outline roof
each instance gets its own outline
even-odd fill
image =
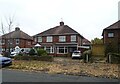
[[[17,39],[15,38],[24,39],[33,40],[32,37],[22,31],[21,31],[19,27],[17,27],[14,29],[16,30],[9,33],[2,35],[2,38],[12,38]]]
[[[37,33],[38,36],[42,36],[55,35],[60,35],[73,34],[77,34],[81,35],[76,31],[72,29],[72,28],[67,25],[64,25],[64,22],[60,22],[60,26],[57,26],[49,29],[38,34]],[[36,36],[37,35],[35,35],[35,36]],[[83,36],[82,35],[82,37],[83,37]]]
[[[84,38],[83,40],[82,38],[82,45],[90,45],[91,43],[88,39]]]
[[[120,29],[120,20],[116,22],[104,29]]]
[[[116,30],[120,29],[120,20],[118,20],[118,21],[109,26],[104,29],[103,30],[102,35],[103,37],[104,30]]]

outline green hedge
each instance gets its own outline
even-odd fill
[[[88,51],[84,51],[82,55],[82,57],[85,63],[86,62],[92,62],[92,58],[90,57],[92,57],[92,53],[91,50],[86,50]],[[88,55],[88,59],[87,61],[87,57]]]
[[[53,60],[53,56],[15,56],[14,59],[17,60],[26,60],[33,61],[31,60],[43,61],[47,61],[52,62]]]
[[[120,64],[120,54],[116,53],[108,53],[107,56],[107,62],[110,63]],[[110,56],[111,56],[111,57],[110,58]]]

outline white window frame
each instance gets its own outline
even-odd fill
[[[76,35],[71,35],[71,42],[76,42]]]
[[[19,44],[20,43],[20,39],[16,39],[16,44]]]
[[[29,41],[28,40],[27,45],[31,45],[31,42]]]
[[[51,36],[47,36],[46,40],[47,39],[46,41],[49,42],[53,42],[53,37]]]
[[[108,35],[109,38],[114,37],[114,33],[113,32],[109,32]]]
[[[66,42],[66,36],[59,36],[59,42]]]
[[[38,37],[38,42],[42,42],[42,37]]]
[[[54,47],[50,46],[51,47],[46,47],[45,45],[44,50],[46,50],[48,54],[49,53],[54,53]],[[48,50],[46,49],[51,50],[49,51],[47,51]]]
[[[67,54],[68,52],[68,47],[57,47],[57,54]],[[63,53],[60,52],[60,49],[63,49]],[[67,48],[67,53],[66,51]]]
[[[0,39],[0,45],[2,45],[2,39]]]
[[[34,41],[37,42],[37,38],[35,36]]]
[[[3,46],[5,43],[5,39],[2,39],[1,41]]]

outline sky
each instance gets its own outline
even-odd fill
[[[8,17],[13,17],[13,24],[12,31],[18,26],[23,31],[31,36],[32,36],[39,33],[51,28],[58,26],[60,21],[63,21],[65,25],[67,25],[75,30],[90,41],[95,38],[102,38],[102,33],[103,29],[114,23],[118,21],[118,4],[119,0],[0,0],[0,23],[1,21],[4,25],[4,29],[5,28],[7,27],[7,23],[6,19],[10,18]],[[1,24],[0,26],[1,28]]]

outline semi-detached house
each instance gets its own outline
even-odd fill
[[[82,46],[83,44],[85,45],[87,44],[83,43],[83,39],[84,40],[86,39],[76,31],[72,29],[72,28],[67,25],[66,24],[65,26],[63,21],[61,21],[59,26],[54,27],[42,32],[37,34],[33,36],[35,44],[39,43],[43,49],[47,51],[48,53],[53,55],[56,56],[60,56],[73,52],[74,50],[78,50],[79,46]],[[87,42],[91,43],[88,41],[87,41]]]
[[[19,29],[21,28],[17,27],[16,26],[15,31],[10,32],[1,36],[0,39],[0,46],[2,47],[2,51],[4,52],[10,50],[10,51],[14,50],[16,46],[17,46],[25,51],[29,51],[32,46],[33,38],[21,30]]]

